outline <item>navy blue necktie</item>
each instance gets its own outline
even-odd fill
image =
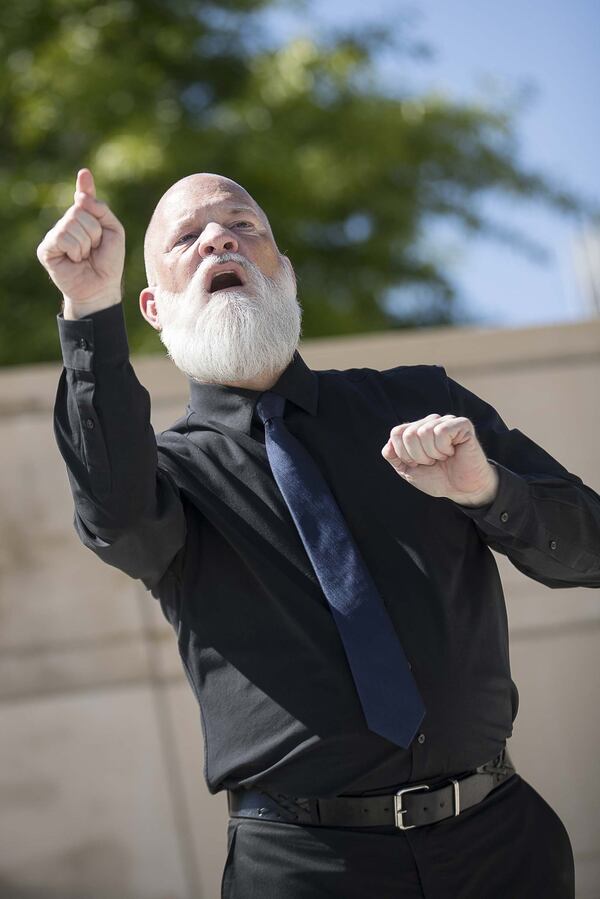
[[[285,397],[266,391],[258,400],[256,411],[265,426],[265,446],[272,473],[287,505],[328,603],[339,632],[369,729],[405,748],[409,746],[425,714],[425,708],[393,624],[336,501],[310,454],[288,430],[283,421]]]

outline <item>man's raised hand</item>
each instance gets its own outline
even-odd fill
[[[382,449],[382,455],[405,481],[431,496],[448,498],[462,505],[474,506],[487,504],[495,498],[498,487],[498,474],[495,466],[490,463],[476,436],[474,425],[468,418],[432,413],[419,420],[398,425],[391,430],[389,439]]]
[[[64,317],[68,319],[79,318],[121,302],[121,284],[125,255],[125,233],[122,225],[104,202],[97,199],[93,176],[89,169],[83,168],[78,172],[73,204],[46,235],[37,249],[37,257],[64,296]]]

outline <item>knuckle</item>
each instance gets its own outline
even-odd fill
[[[101,227],[96,223],[86,223],[86,232],[92,241],[99,241],[101,237],[102,231]]]
[[[71,228],[65,228],[57,235],[58,239],[62,244],[66,243],[68,244],[77,240],[75,234]]]
[[[40,246],[40,250],[44,257],[45,258],[59,247],[60,233],[53,230],[45,239]]]
[[[69,234],[72,228],[73,223],[71,219],[62,218],[57,224],[53,230],[53,234],[55,238],[59,238],[66,234]]]

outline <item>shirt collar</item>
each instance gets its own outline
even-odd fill
[[[197,382],[190,379],[190,399],[188,407],[189,411],[198,415],[202,420],[218,422],[232,428],[249,434],[255,405],[262,392],[245,388]],[[309,369],[297,349],[292,359],[271,390],[285,397],[312,415],[316,415],[318,400],[318,381],[316,373]]]

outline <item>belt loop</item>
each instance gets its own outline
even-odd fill
[[[460,814],[460,792],[459,781],[454,778],[450,778],[454,786],[454,815],[457,816]]]
[[[321,824],[321,816],[320,811],[319,802],[318,798],[308,798],[308,805],[312,824]]]

